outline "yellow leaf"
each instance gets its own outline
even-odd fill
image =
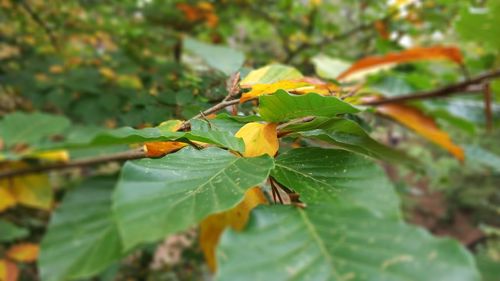
[[[68,151],[64,150],[54,150],[50,151],[36,152],[29,155],[31,157],[38,158],[36,159],[46,160],[52,162],[65,162],[69,161],[69,155]]]
[[[227,211],[209,216],[202,221],[200,225],[200,234],[199,238],[201,247],[208,265],[210,269],[214,272],[216,271],[216,263],[215,252],[220,236],[226,227],[231,227],[235,230],[240,231],[244,228],[248,220],[250,213],[250,211],[258,205],[267,203],[266,199],[259,187],[253,187],[246,192],[243,200],[235,207]]]
[[[52,65],[49,69],[50,72],[54,74],[59,74],[63,72],[64,70],[64,68],[62,66],[58,65]]]
[[[453,143],[447,133],[439,129],[434,120],[416,108],[407,105],[393,104],[389,104],[385,105],[377,106],[377,112],[390,117],[395,120],[413,130],[424,137],[449,151],[453,155],[460,161],[464,161],[464,152],[462,148]]]
[[[458,64],[463,64],[463,59],[460,50],[455,47],[449,47],[435,46],[433,47],[417,47],[394,53],[390,53],[383,56],[373,56],[364,58],[356,62],[352,66],[337,77],[337,80],[350,80],[365,76],[366,74],[381,70],[382,69],[391,67],[397,64],[417,61],[426,60],[440,60],[445,59],[450,60]]]
[[[119,75],[117,78],[117,82],[120,86],[124,87],[138,90],[143,88],[143,85],[139,77],[138,76],[125,74],[126,75]]]
[[[21,176],[0,180],[0,190],[7,190],[12,196],[17,203],[30,207],[44,210],[48,210],[52,207],[53,197],[53,192],[47,174],[31,174],[29,175]],[[27,166],[26,164],[18,162],[9,163],[9,168],[22,168]]]
[[[107,67],[102,67],[99,69],[99,73],[107,79],[112,80],[116,78],[116,74],[111,68]]]
[[[13,263],[4,259],[0,259],[0,281],[17,281],[19,276],[19,270],[16,264]]]
[[[240,104],[246,101],[257,97],[262,95],[275,93],[279,89],[291,91],[292,90],[307,90],[303,88],[306,87],[311,91],[315,87],[310,84],[305,82],[297,81],[284,80],[271,84],[257,84],[253,85],[251,91],[243,94],[240,99]]]
[[[147,158],[148,157],[159,157],[178,150],[186,146],[188,144],[180,142],[166,141],[168,142],[151,142],[145,143],[145,149]]]
[[[277,123],[267,123],[263,124],[255,122],[251,122],[243,126],[235,135],[237,137],[242,138],[245,144],[245,151],[243,155],[246,157],[254,157],[266,154],[274,156],[278,150],[279,146],[279,142],[277,136]]]
[[[3,186],[0,186],[0,212],[1,212],[7,209],[16,205],[16,200],[15,198],[10,191],[11,190]]]
[[[294,80],[302,78],[303,76],[299,71],[292,67],[278,64],[274,64],[263,67],[257,69],[250,72],[240,83],[240,87],[244,88],[248,88],[254,85],[259,84],[272,84],[280,81],[287,80]]]
[[[14,260],[20,262],[32,262],[36,260],[38,256],[39,251],[39,247],[37,244],[29,243],[22,243],[13,246],[7,251],[6,255],[9,259]]]

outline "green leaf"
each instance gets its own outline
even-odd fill
[[[18,226],[10,222],[4,220],[0,220],[0,242],[10,242],[14,240],[23,238],[29,235],[29,231],[26,229]]]
[[[250,86],[256,84],[271,84],[283,80],[291,80],[303,78],[303,75],[296,69],[292,67],[284,65],[278,64],[273,64],[251,71],[239,84],[245,86]]]
[[[75,189],[71,191],[64,197],[63,202],[52,217],[46,234],[41,244],[41,252],[39,260],[39,269],[41,273],[42,280],[47,281],[71,280],[93,276],[103,270],[121,256],[122,250],[121,242],[111,209],[111,194],[116,181],[115,177],[101,177],[88,179]]]
[[[244,142],[240,139],[235,137],[230,132],[206,129],[200,131],[178,132],[171,132],[160,126],[159,127],[136,129],[129,127],[124,127],[112,130],[98,131],[78,139],[73,138],[70,142],[45,147],[45,149],[97,146],[102,145],[108,145],[127,144],[156,141],[177,141],[184,142],[197,141],[212,144],[230,149],[236,151],[244,151]]]
[[[270,157],[244,158],[238,157],[227,151],[216,148],[210,148],[200,151],[190,148],[186,148],[176,153],[168,155],[160,159],[145,159],[127,162],[123,167],[121,177],[114,195],[114,209],[126,248],[129,249],[143,242],[151,242],[194,225],[209,215],[230,209],[236,205],[242,200],[247,189],[264,182],[274,164]]]
[[[500,36],[494,36],[497,31],[497,27],[500,26],[500,2],[496,1],[488,1],[485,8],[475,8],[471,7],[467,9],[462,10],[455,25],[455,28],[463,39],[474,41],[483,46],[483,45],[488,47],[495,51],[500,50]]]
[[[471,256],[458,242],[447,239],[438,239],[421,229],[393,220],[381,219],[362,209],[350,207],[340,204],[309,205],[304,210],[288,206],[263,206],[254,210],[249,224],[244,232],[226,231],[221,239],[217,253],[219,269],[215,279],[220,281],[231,280],[379,280],[390,281],[413,280],[466,281],[479,281],[480,278]]]
[[[32,113],[15,112],[4,117],[0,122],[0,134],[6,146],[8,147],[15,144],[20,143],[31,145],[35,145],[42,141],[47,139],[52,136],[63,132],[70,124],[69,120],[61,116],[47,114],[38,112]]]
[[[466,157],[465,157],[467,164],[475,165],[478,166],[487,167],[491,169],[496,172],[500,172],[500,156],[499,156],[492,152],[482,148],[478,146],[469,145],[465,146],[465,151]]]
[[[265,121],[278,122],[287,121],[291,119],[308,116],[315,116],[332,117],[339,114],[360,112],[359,110],[351,105],[333,96],[323,96],[313,93],[302,95],[292,95],[283,90],[279,90],[272,95],[264,95],[259,98],[259,113]]]
[[[399,199],[383,170],[373,163],[370,159],[347,151],[331,149],[313,148],[302,148],[291,150],[279,156],[276,160],[275,166],[271,174],[279,183],[298,192],[302,202],[307,203],[327,202],[333,204],[342,202],[368,209],[375,214],[388,218],[400,218]]]
[[[184,41],[184,46],[186,49],[199,56],[211,67],[221,71],[227,75],[230,75],[240,69],[243,64],[245,57],[243,53],[234,49],[227,47],[209,44],[190,38],[186,38]]]
[[[482,281],[498,281],[498,277],[500,276],[500,260],[498,257],[498,252],[493,251],[488,251],[487,249],[483,249],[477,254],[476,259],[477,264],[482,276]]]
[[[373,139],[362,129],[360,125],[353,121],[341,118],[316,118],[313,121],[301,124],[291,125],[284,128],[283,132],[295,133],[304,137],[316,139],[330,143],[338,147],[372,157],[389,161],[405,163],[416,166],[418,163],[413,159],[403,153],[379,143]]]
[[[315,67],[315,72],[321,77],[327,79],[336,79],[339,75],[350,67],[351,63],[338,59],[332,58],[325,55],[321,54],[312,58],[311,60]]]

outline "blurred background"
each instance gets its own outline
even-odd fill
[[[42,112],[63,115],[83,134],[96,128],[113,128],[126,125],[141,128],[154,125],[169,119],[187,119],[226,97],[226,71],[234,62],[243,62],[242,76],[252,69],[272,63],[290,64],[305,74],[331,80],[355,61],[366,56],[381,55],[417,46],[445,45],[459,47],[465,58],[464,68],[449,63],[425,62],[406,64],[370,75],[363,87],[367,91],[380,93],[387,97],[434,89],[500,67],[500,5],[499,1],[418,0],[371,1],[283,0],[186,1],[148,0],[99,1],[95,0],[0,0],[0,118],[18,112]],[[425,164],[425,171],[417,172],[404,167],[384,165],[404,200],[405,217],[409,221],[423,226],[438,235],[454,237],[474,252],[486,280],[500,280],[500,110],[500,79],[490,84],[492,96],[491,117],[486,118],[484,95],[461,95],[445,99],[417,102],[418,107],[436,119],[441,128],[466,150],[466,159],[463,163],[404,128],[367,113],[363,121],[374,137],[421,159]],[[94,280],[209,280],[209,274],[196,240],[196,229],[135,253]],[[0,230],[2,218],[14,222],[23,229],[15,239],[38,242],[43,235],[50,213],[35,208],[22,207],[0,212]],[[65,189],[78,175],[52,179],[57,189],[56,198],[61,198]],[[28,263],[22,266],[21,280],[38,280],[35,266]],[[12,242],[0,234],[0,256]],[[94,150],[73,152],[72,158],[96,154]],[[8,144],[10,152],[23,151],[22,145]],[[6,146],[0,133],[0,150]],[[116,171],[117,167],[106,166],[102,168]]]

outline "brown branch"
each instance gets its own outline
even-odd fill
[[[495,69],[459,83],[446,86],[435,90],[424,92],[419,92],[408,95],[399,96],[377,100],[364,102],[363,105],[377,106],[380,105],[394,103],[401,103],[410,101],[426,99],[448,97],[446,96],[454,95],[463,91],[462,94],[470,93],[470,86],[477,85],[492,79],[500,77],[500,69]],[[473,88],[472,91],[479,91],[479,89]]]
[[[65,170],[63,169],[82,167],[96,165],[109,162],[118,161],[123,161],[144,158],[146,157],[145,152],[142,148],[113,154],[95,157],[91,157],[67,162],[50,164],[42,166],[35,166],[12,170],[0,171],[0,179],[10,177],[42,172],[54,170]]]

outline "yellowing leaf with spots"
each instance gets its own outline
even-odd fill
[[[1,212],[7,209],[16,205],[16,200],[8,188],[0,186],[0,212]]]
[[[275,93],[276,91],[281,89],[289,91],[294,90],[311,90],[315,87],[305,82],[297,81],[283,80],[285,81],[281,81],[271,84],[259,84],[253,85],[251,91],[243,94],[240,99],[240,103],[250,100],[262,95]]]
[[[279,146],[279,142],[277,136],[277,123],[263,123],[251,122],[243,126],[235,135],[237,137],[242,138],[245,144],[245,151],[243,155],[246,157],[256,157],[265,154],[272,156],[274,156],[278,150]]]
[[[259,187],[253,187],[246,192],[243,201],[239,203],[236,207],[225,212],[211,215],[203,220],[200,225],[200,245],[203,251],[207,263],[210,269],[215,272],[217,267],[215,255],[216,246],[222,233],[227,227],[231,227],[235,230],[240,231],[244,228],[249,218],[250,211],[258,205],[267,203],[266,199]]]
[[[239,83],[242,88],[248,88],[254,85],[259,84],[272,84],[280,81],[287,80],[294,80],[302,78],[303,76],[298,70],[292,67],[278,64],[274,64],[263,67],[257,69],[252,71]]]
[[[19,270],[16,264],[4,259],[0,259],[0,281],[17,281],[19,276]]]
[[[20,262],[31,262],[36,261],[39,253],[39,247],[37,244],[31,243],[21,243],[23,244],[18,244],[13,246],[7,251],[6,255],[9,259],[14,260]]]

